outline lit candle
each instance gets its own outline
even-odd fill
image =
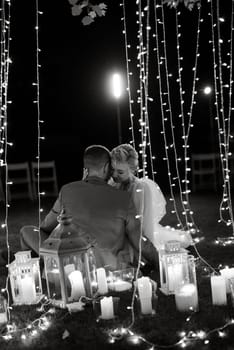
[[[152,314],[153,310],[152,309],[152,285],[150,281],[149,277],[142,277],[137,280],[137,286],[140,300],[141,310],[142,314]]]
[[[110,319],[114,318],[114,312],[113,301],[112,297],[105,297],[100,301],[101,309],[101,318],[104,319]]]
[[[225,278],[226,288],[226,292],[229,293],[231,292],[229,283],[229,279],[234,278],[234,268],[229,268],[227,267],[221,270],[220,271],[221,275]]]
[[[22,292],[21,302],[26,304],[30,304],[35,302],[36,301],[36,297],[35,284],[33,278],[29,276],[23,276],[25,277],[21,279],[21,294]]]
[[[222,276],[211,276],[211,285],[212,299],[213,305],[225,305],[227,304],[226,285],[225,278]]]
[[[177,287],[182,283],[183,279],[183,275],[182,264],[177,264],[179,263],[172,265],[168,266],[168,288],[170,292],[174,292]]]
[[[80,296],[85,296],[86,294],[85,290],[84,285],[82,274],[80,271],[76,270],[72,272],[71,272],[68,277],[70,281],[71,285],[71,299],[74,300],[78,300]]]
[[[197,289],[196,285],[189,283],[188,283],[177,288],[175,292],[175,300],[177,309],[182,312],[191,311],[191,310],[196,311],[198,308],[198,296]]]
[[[107,282],[105,269],[103,268],[99,268],[96,270],[97,274],[97,278],[98,290],[99,294],[103,295],[107,293],[108,291],[108,287]]]

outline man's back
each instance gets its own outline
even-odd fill
[[[101,254],[104,259],[104,264],[117,264],[117,266],[121,264],[130,262],[129,247],[129,243],[127,233],[133,236],[136,231],[139,230],[139,222],[135,218],[135,210],[133,205],[127,192],[114,189],[101,179],[96,177],[91,177],[84,181],[79,181],[68,184],[62,187],[58,200],[56,201],[52,211],[47,215],[41,226],[44,231],[50,232],[57,224],[57,216],[63,207],[67,214],[72,216],[73,222],[84,230],[88,241],[96,240],[98,249],[101,250]],[[118,261],[114,262],[114,256]]]

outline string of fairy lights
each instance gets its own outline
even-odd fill
[[[9,238],[8,221],[9,211],[10,203],[9,205],[8,186],[12,184],[8,181],[8,176],[7,155],[8,147],[14,145],[8,141],[7,127],[8,115],[8,104],[11,104],[11,102],[8,98],[8,90],[9,68],[11,62],[10,55],[10,44],[11,36],[10,32],[11,16],[11,4],[10,0],[6,1],[2,0],[1,5],[1,74],[1,91],[0,101],[1,103],[0,120],[1,129],[0,134],[0,166],[6,171],[4,172],[5,178],[5,217],[4,222],[1,226],[5,233],[6,241],[6,245],[8,253],[8,264],[9,262],[9,253],[10,249]],[[9,275],[8,273],[6,280],[5,286],[6,294],[7,310],[7,314],[9,321],[11,316],[9,303],[10,297],[8,289]]]
[[[123,31],[125,43],[125,54],[126,64],[127,82],[127,86],[129,107],[130,125],[129,129],[131,130],[131,136],[132,140],[130,141],[134,149],[135,148],[136,148],[135,144],[134,125],[134,120],[133,122],[134,114],[132,108],[132,104],[133,102],[131,94],[131,86],[130,75],[132,75],[132,73],[129,68],[129,63],[132,61],[130,60],[128,50],[132,47],[128,43],[127,29],[126,22],[126,11],[125,0],[123,0],[123,3],[120,3],[121,8],[122,6],[123,12],[123,16],[121,19],[123,22]]]
[[[34,101],[35,105],[36,103],[37,113],[37,136],[38,134],[37,143],[37,157],[36,155],[37,161],[37,186],[38,208],[38,232],[39,238],[38,243],[39,241],[39,246],[38,251],[39,251],[41,243],[40,231],[41,219],[41,213],[43,210],[41,207],[41,196],[45,194],[44,192],[41,192],[40,183],[40,149],[41,141],[45,139],[44,138],[41,134],[41,123],[43,123],[43,120],[41,120],[40,109],[40,89],[39,91],[40,83],[40,76],[39,71],[41,66],[39,62],[39,54],[40,50],[39,43],[39,15],[43,14],[40,10],[39,12],[38,0],[35,1],[36,9],[36,24],[35,28],[36,38],[36,82],[32,84],[34,85],[32,86],[36,86],[36,98]]]
[[[142,10],[142,5],[141,0],[137,1],[138,8],[139,30],[138,34],[140,42],[138,56],[140,72],[140,88],[138,100],[142,110],[140,120],[142,141],[140,146],[142,153],[143,176],[147,176],[147,172],[146,147],[151,147],[149,122],[148,115],[148,80],[149,72],[148,68],[149,56],[149,13],[150,1],[147,0],[147,6]],[[134,304],[136,289],[136,284],[134,287],[132,301],[130,306],[132,317],[129,327],[115,328],[107,331],[110,343],[112,343],[126,337],[130,343],[135,344],[145,343],[149,347],[148,350],[159,348],[167,349],[179,346],[183,348],[197,341],[201,341],[205,345],[209,344],[209,338],[213,333],[217,334],[221,338],[225,336],[225,330],[234,324],[234,320],[230,319],[223,325],[206,332],[202,330],[194,331],[183,331],[179,334],[180,338],[176,343],[168,345],[157,344],[149,341],[132,330],[135,321]],[[7,187],[9,184],[7,180],[7,148],[8,144],[7,137],[7,105],[9,102],[7,98],[8,76],[9,71],[10,11],[8,12],[9,17],[5,21],[5,11],[2,9],[2,19],[1,25],[4,33],[8,32],[7,46],[4,34],[1,38],[1,52],[5,53],[1,57],[1,144],[3,150],[1,154],[5,153],[5,161],[0,164],[6,168],[6,217],[5,222],[1,227],[5,229],[7,246],[9,250],[7,217],[9,204],[7,198]],[[40,306],[38,311],[43,313],[40,316],[25,327],[21,328],[8,324],[6,334],[0,334],[0,337],[6,340],[11,340],[14,334],[19,334],[22,341],[26,346],[30,337],[34,337],[38,335],[38,330],[47,330],[50,324],[50,320],[48,316],[55,313],[55,309],[51,307],[51,302],[46,298],[40,301]],[[38,152],[37,156],[38,164],[38,183],[39,229],[41,209],[40,197],[42,194],[40,188],[40,144],[42,139],[40,127],[43,122],[40,117],[39,72],[40,65],[39,62],[39,39],[38,35],[39,27],[38,15],[42,14],[38,9],[38,0],[36,0],[36,58],[37,72],[36,83],[33,83],[37,89],[36,98],[34,102],[37,106],[38,120]],[[195,84],[197,80],[196,72],[197,60],[199,56],[198,45],[199,40],[197,39],[195,66],[194,68],[193,89],[187,132],[185,128],[185,120],[182,101],[183,91],[181,75],[179,73],[179,81],[181,100],[182,122],[184,146],[188,146],[189,129],[191,125],[192,110],[196,93]],[[188,199],[189,192],[187,175],[189,158],[187,152],[188,147],[184,147],[184,156],[186,156],[185,177],[182,181],[185,187],[184,192],[180,186],[181,198],[186,197],[186,201],[182,201],[186,223],[189,228],[194,227],[194,223]],[[222,116],[222,121],[226,131],[221,130],[220,135],[223,139],[225,154],[222,164],[225,179],[229,174],[228,167],[230,128],[231,103],[229,98],[229,103],[228,120]],[[158,19],[155,10],[156,46],[159,79],[158,77],[159,86],[161,83],[161,66],[165,64],[167,79],[170,75],[167,70],[166,54],[162,59],[159,55],[159,49],[158,24],[163,25],[165,24],[163,9],[163,4],[157,5],[155,0],[154,1],[154,8],[161,9],[162,18]],[[175,201],[174,193],[175,181],[181,183],[179,172],[175,178],[171,175],[168,150],[170,150],[170,146],[165,136],[165,152],[168,164],[169,178],[171,190],[171,200]],[[165,96],[170,102],[169,90],[163,93],[162,85],[160,89],[161,111],[164,120],[166,114],[170,112],[170,128],[173,133],[173,122],[171,114],[171,109],[164,101]],[[229,210],[231,203],[230,198],[230,182],[228,176],[224,189],[224,202],[228,202]],[[146,30],[146,44],[144,44],[144,39],[142,21],[142,12],[147,11]],[[127,49],[129,45],[127,40],[126,25],[126,13],[124,13],[126,55],[128,58]],[[137,276],[139,271],[141,262],[141,242],[142,236],[139,242],[139,257],[137,271]],[[128,76],[129,102],[132,106],[130,83],[129,77],[130,73],[128,68]],[[230,67],[230,77],[229,95],[231,99],[232,72]],[[178,62],[182,61],[179,51],[179,40],[177,43]],[[175,153],[176,163],[178,160],[175,145],[176,144],[172,143],[173,152]],[[190,322],[194,313],[191,309],[191,315],[186,317],[186,322]],[[135,145],[133,121],[132,122],[132,143]],[[10,0],[6,1],[1,0],[4,8],[6,3],[10,7]],[[164,36],[163,43],[164,53],[166,53],[166,40]],[[180,38],[179,31],[180,26],[177,21],[177,37]],[[232,23],[231,27],[233,28],[233,0],[232,3]],[[232,49],[230,55],[230,66],[232,62]],[[178,72],[181,73],[181,67],[178,63]],[[163,127],[164,135],[166,132],[165,122]],[[176,207],[175,205],[176,214],[181,221]],[[200,29],[198,29],[197,38],[199,37]],[[4,291],[9,295],[7,287]],[[220,80],[223,89],[222,76]],[[138,219],[143,219],[140,213]],[[223,75],[219,71],[219,78]],[[123,7],[125,10],[125,4],[123,0]],[[131,117],[133,117],[132,111],[130,111]],[[218,91],[215,96],[218,98]],[[180,15],[176,11],[176,16]],[[180,226],[183,227],[182,220]],[[165,35],[165,26],[163,29]],[[199,19],[198,24],[202,21]],[[233,225],[233,217],[231,221]],[[230,225],[230,221],[226,222]],[[215,270],[209,265],[211,269]]]
[[[210,10],[212,33],[212,39],[211,41],[212,45],[214,68],[214,81],[216,116],[215,118],[217,122],[219,145],[223,182],[223,196],[220,205],[220,218],[219,222],[223,222],[228,226],[232,226],[233,233],[234,235],[234,227],[230,180],[229,157],[233,154],[229,151],[230,139],[233,137],[230,132],[230,128],[232,108],[231,98],[232,94],[232,86],[233,82],[232,71],[233,53],[232,48],[233,26],[234,4],[232,0],[231,15],[231,23],[230,38],[228,42],[230,46],[230,50],[227,54],[227,60],[229,57],[229,64],[223,61],[222,50],[223,39],[221,37],[221,25],[225,20],[220,15],[220,5],[218,0],[217,2],[215,11],[214,1],[210,0]],[[229,81],[226,85],[223,79],[223,68],[229,69]],[[224,89],[228,89],[228,97],[227,109],[224,98]],[[224,217],[228,210],[229,218]]]

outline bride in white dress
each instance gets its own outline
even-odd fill
[[[154,245],[158,250],[164,248],[166,242],[170,240],[175,240],[180,241],[183,248],[187,247],[193,243],[190,233],[185,231],[163,226],[159,223],[160,221],[166,213],[166,201],[158,185],[148,178],[138,178],[134,175],[138,167],[138,154],[132,146],[128,144],[121,144],[111,151],[112,164],[113,172],[112,177],[114,181],[111,185],[118,187],[119,189],[126,190],[131,193],[133,201],[137,210],[137,214],[141,216],[142,220],[143,233]]]

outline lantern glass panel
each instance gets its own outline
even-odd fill
[[[3,324],[7,323],[7,305],[6,301],[4,297],[0,296],[0,325]]]
[[[187,253],[172,253],[168,254],[163,254],[161,257],[160,264],[161,264],[160,268],[161,286],[162,290],[168,294],[173,294],[182,281],[187,280],[189,279],[188,262],[188,257]]]
[[[91,296],[95,292],[97,288],[95,282],[96,282],[95,271],[95,259],[91,249],[87,251],[77,252],[73,255],[65,256],[62,258],[62,262],[64,273],[64,280],[67,298],[68,302],[77,301],[82,296]]]
[[[58,257],[52,256],[46,256],[45,259],[45,266],[47,277],[47,284],[50,298],[51,297],[52,297],[56,299],[61,299],[61,289],[60,278],[59,261]]]

